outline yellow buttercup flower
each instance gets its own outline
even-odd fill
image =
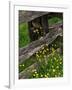
[[[53,72],[55,72],[55,69],[53,69]]]
[[[35,70],[35,75],[37,73]]]
[[[35,74],[32,75],[35,76]]]
[[[41,48],[44,49],[44,47]]]
[[[46,52],[46,50],[43,51]]]
[[[52,67],[53,68],[54,68],[53,64]]]
[[[23,65],[18,65],[21,67]]]
[[[37,57],[40,57],[38,56],[40,55],[36,54]]]
[[[41,54],[39,56],[41,59]]]
[[[62,64],[62,62],[59,63]]]
[[[38,76],[38,74],[35,75]]]
[[[57,75],[54,76],[57,77]]]
[[[48,47],[46,50],[49,51]]]
[[[45,78],[49,78],[47,77],[49,76],[45,75],[44,74]]]
[[[53,47],[52,49],[53,53],[55,50]]]
[[[56,57],[54,57],[54,60],[56,60]]]
[[[41,76],[42,77],[43,77],[42,73]]]
[[[59,67],[60,66],[55,67],[58,69]]]
[[[41,49],[39,52],[42,53]]]
[[[22,66],[24,67],[24,63]]]
[[[47,77],[49,74],[50,73],[47,73]]]

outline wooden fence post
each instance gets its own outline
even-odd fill
[[[41,22],[43,29],[43,30],[45,34],[49,32],[48,26],[49,28],[48,23],[48,15],[46,14],[47,15],[43,15],[41,18]]]

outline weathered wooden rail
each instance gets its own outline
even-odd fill
[[[56,16],[56,17],[63,18],[62,13],[58,13],[46,12],[33,11],[28,11],[20,10],[19,13],[19,23],[30,22],[28,21],[34,20],[34,19],[42,16],[47,14],[48,15],[48,19]]]

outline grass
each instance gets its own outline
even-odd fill
[[[49,26],[54,25],[52,24],[57,24],[58,22],[62,22],[62,19],[61,19],[57,17],[52,17],[54,18],[51,18],[48,20]]]
[[[19,47],[23,47],[30,43],[30,41],[28,29],[28,24],[27,23],[23,23],[19,25]]]

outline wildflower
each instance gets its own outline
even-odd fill
[[[55,69],[53,69],[53,72],[55,72]]]
[[[24,63],[22,66],[24,67]]]
[[[41,48],[44,49],[44,47]]]
[[[45,78],[49,77],[46,75],[45,75],[44,74]]]
[[[18,65],[21,67],[23,65]]]
[[[40,57],[38,56],[40,55],[36,54],[37,57]]]
[[[59,67],[60,66],[55,67],[58,69]]]
[[[53,68],[54,68],[53,64],[52,67]]]
[[[53,47],[52,49],[53,53],[55,50]]]
[[[50,49],[47,48],[46,50],[48,51]]]
[[[56,57],[54,57],[54,60],[56,60]]]
[[[57,77],[57,75],[54,76]]]
[[[43,51],[46,52],[46,50]]]
[[[62,64],[62,62],[59,63]]]
[[[41,49],[39,52],[42,53]]]
[[[41,76],[42,77],[43,77],[42,73]]]
[[[36,74],[37,77],[39,74]]]
[[[35,76],[35,74],[32,75]]]
[[[37,74],[36,70],[35,73],[36,74]]]
[[[50,73],[47,73],[47,77],[49,74]]]

